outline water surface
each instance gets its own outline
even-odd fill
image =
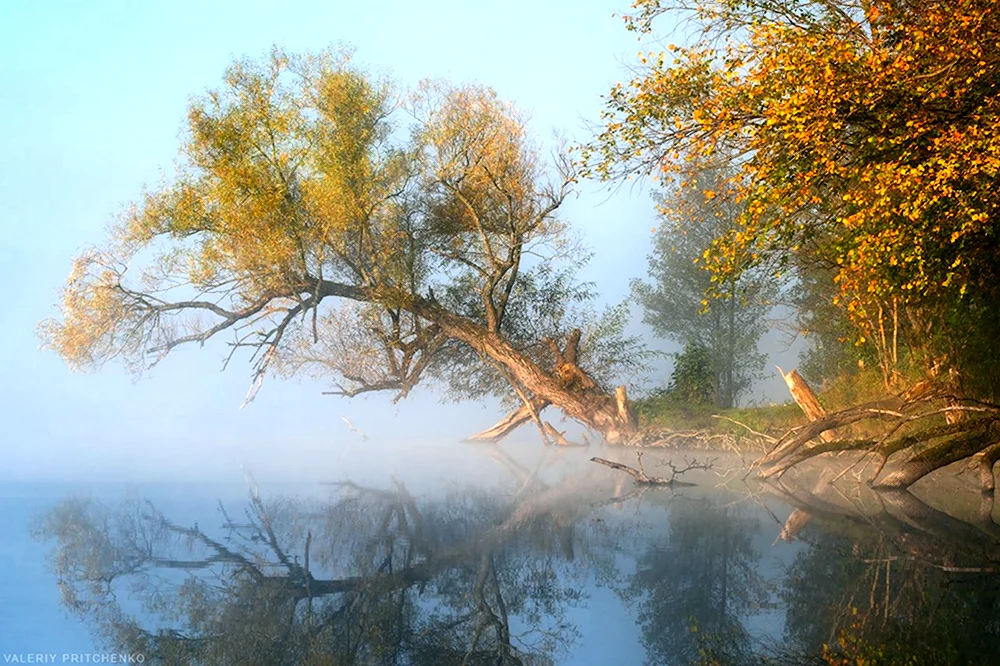
[[[5,572],[0,651],[8,662],[32,653],[141,655],[147,664],[537,664],[990,663],[1000,644],[1000,535],[989,502],[938,506],[913,494],[875,495],[849,484],[825,485],[805,476],[772,486],[745,485],[730,461],[718,460],[713,471],[687,474],[690,487],[636,489],[626,475],[587,462],[587,452],[481,449],[474,454],[480,463],[460,474],[382,477],[350,474],[292,485],[259,483],[250,475],[243,484],[75,488],[26,484],[7,485],[1,500],[12,538],[0,550]],[[644,456],[647,472],[661,474],[692,456],[676,453]],[[600,453],[636,465],[633,453]]]

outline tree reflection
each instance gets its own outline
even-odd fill
[[[580,641],[574,621],[600,585],[615,591],[623,606],[587,608],[592,617],[633,615],[648,663],[735,665],[987,664],[1000,646],[1000,532],[986,501],[978,519],[966,522],[935,509],[907,492],[847,499],[826,482],[805,491],[778,485],[772,487],[791,516],[782,527],[771,520],[766,501],[738,503],[732,495],[698,489],[618,492],[603,467],[592,476],[548,484],[513,461],[501,460],[518,480],[506,493],[457,489],[436,500],[414,498],[400,483],[378,489],[337,482],[328,499],[264,499],[253,487],[243,507],[221,507],[211,528],[173,518],[149,501],[134,499],[111,505],[87,498],[65,498],[38,523],[37,536],[54,540],[53,561],[67,607],[90,623],[110,648],[146,655],[151,664],[292,664],[535,665],[560,663]],[[786,569],[761,564],[766,550],[771,562],[784,561]]]
[[[877,495],[878,510],[862,511],[857,507],[846,508],[823,497],[785,492],[784,497],[797,505],[797,510],[810,517],[812,525],[802,533],[809,547],[797,556],[784,581],[782,597],[786,603],[786,640],[799,654],[823,654],[825,664],[980,664],[1000,646],[1000,544],[993,520],[978,525],[964,522],[935,509],[908,492]]]
[[[759,519],[743,508],[726,506],[715,500],[678,498],[666,507],[670,533],[650,540],[637,555],[636,569],[620,592],[625,599],[637,602],[639,622],[649,661],[653,663],[694,663],[704,657],[734,659],[751,651],[753,643],[743,621],[766,601],[768,586],[758,570],[759,555],[751,541],[760,528]]]
[[[386,491],[339,483],[332,502],[266,501],[253,492],[239,521],[220,506],[223,528],[219,535],[172,521],[148,501],[127,501],[112,508],[92,499],[65,499],[40,522],[37,536],[56,539],[54,562],[66,605],[93,624],[109,644],[169,664],[547,664],[575,639],[574,629],[565,619],[566,609],[581,600],[580,569],[568,560],[576,511],[568,488],[522,487],[512,503],[486,493],[452,494],[446,501],[419,506],[401,485]]]

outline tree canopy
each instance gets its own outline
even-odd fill
[[[623,391],[619,400],[608,394],[611,381],[642,366],[644,355],[637,339],[624,337],[621,307],[601,318],[587,308],[594,290],[574,279],[574,270],[585,260],[556,213],[577,179],[573,167],[563,155],[546,162],[519,112],[488,88],[429,82],[409,94],[360,69],[342,52],[294,56],[276,49],[265,60],[238,60],[227,70],[221,87],[193,100],[174,178],[147,189],[117,222],[106,244],[80,255],[64,292],[62,317],[42,323],[42,338],[75,368],[94,368],[116,358],[139,374],[179,346],[228,334],[231,354],[249,349],[256,365],[248,400],[252,400],[267,371],[313,371],[333,378],[343,396],[390,389],[402,398],[423,378],[439,378],[456,396],[512,395],[525,405],[513,423],[524,422],[551,403],[608,435],[628,431],[632,422]]]
[[[746,206],[738,227],[718,239],[707,258],[720,283],[754,265],[782,274],[801,262],[827,267],[837,285],[836,302],[859,328],[857,342],[872,342],[895,323],[912,347],[924,346],[935,359],[952,365],[972,355],[976,340],[997,331],[998,174],[1000,159],[1000,13],[992,0],[712,0],[705,2],[638,0],[626,20],[630,30],[652,33],[664,14],[682,22],[695,37],[662,53],[645,54],[637,78],[614,87],[607,99],[604,131],[584,155],[593,171],[608,178],[639,172],[671,177],[725,153],[738,168],[725,187],[709,195],[735,198]],[[683,186],[698,187],[695,181],[685,178]]]

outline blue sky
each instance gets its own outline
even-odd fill
[[[4,414],[0,479],[45,476],[194,475],[249,466],[279,468],[289,475],[335,463],[360,448],[338,417],[346,414],[386,449],[379,464],[421,465],[421,451],[454,445],[456,439],[490,423],[498,415],[489,405],[439,405],[436,395],[424,390],[396,406],[380,395],[349,402],[320,395],[323,383],[269,380],[251,408],[237,410],[249,384],[249,367],[234,365],[221,374],[219,349],[188,349],[172,355],[138,384],[113,365],[94,375],[72,374],[55,354],[39,351],[34,326],[53,313],[73,256],[90,243],[99,243],[112,216],[173,163],[188,99],[216,85],[233,57],[265,55],[275,43],[291,51],[313,51],[341,43],[356,48],[356,61],[409,87],[427,76],[489,85],[529,114],[534,131],[545,141],[558,129],[578,141],[589,137],[585,122],[597,120],[601,94],[622,77],[640,45],[614,13],[627,11],[627,2],[611,0],[564,2],[332,2],[0,2],[0,105],[2,172],[0,179],[0,276],[7,288],[0,323],[5,338],[0,349],[0,410]],[[593,184],[563,210],[597,254],[585,277],[595,281],[609,302],[625,297],[630,279],[644,275],[654,213],[646,190],[625,188],[613,195]]]

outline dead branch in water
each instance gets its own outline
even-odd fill
[[[625,472],[634,478],[636,484],[658,486],[694,486],[695,484],[679,480],[677,477],[687,472],[695,470],[710,470],[714,463],[714,459],[707,462],[700,462],[696,460],[684,460],[687,467],[678,468],[670,461],[666,461],[662,464],[671,468],[671,476],[667,478],[647,475],[642,464],[642,452],[637,452],[638,470],[623,464],[598,457],[593,457],[590,461]]]

